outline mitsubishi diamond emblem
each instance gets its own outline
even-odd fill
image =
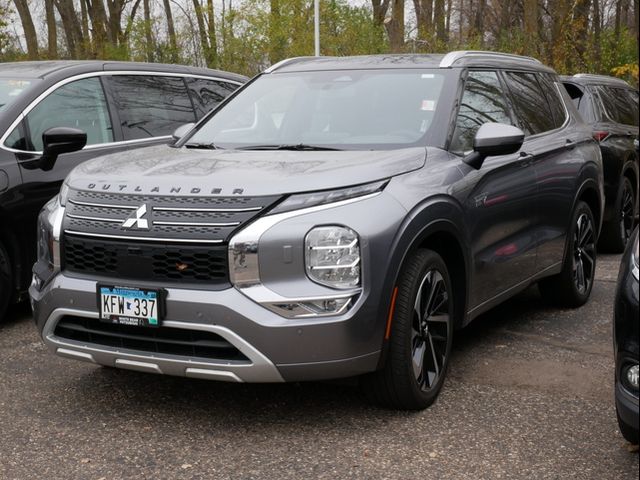
[[[143,204],[128,218],[123,222],[122,227],[124,229],[128,229],[135,228],[145,230],[149,230],[149,223],[147,219],[143,218],[147,212],[147,208],[146,204]]]

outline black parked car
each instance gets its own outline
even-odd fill
[[[10,300],[19,298],[27,289],[31,276],[31,268],[35,260],[36,217],[43,205],[58,192],[62,181],[73,167],[85,160],[104,154],[168,142],[173,131],[180,125],[196,121],[246,81],[246,77],[219,71],[183,66],[141,63],[94,61],[44,61],[0,64],[0,321]],[[82,150],[60,155],[54,167],[44,154],[44,133],[49,132],[51,142],[56,142],[56,127],[71,127],[86,132],[86,145]]]
[[[633,230],[638,210],[638,96],[638,92],[621,79],[600,75],[578,74],[571,77],[563,77],[562,80],[574,103],[585,121],[592,126],[594,138],[600,143],[603,159],[606,203],[602,233],[598,244],[602,249],[615,253],[622,252]]]
[[[374,401],[397,408],[418,409],[433,403],[444,382],[455,329],[537,281],[544,295],[571,308],[585,304],[591,292],[596,264],[595,247],[604,201],[600,150],[553,70],[530,58],[485,52],[452,52],[446,55],[414,55],[292,59],[268,69],[209,115],[172,147],[163,145],[100,157],[80,165],[69,174],[59,196],[44,206],[39,223],[39,256],[30,290],[36,323],[45,343],[59,356],[127,369],[224,381],[269,382],[312,380],[362,375],[363,388]]]
[[[638,444],[639,420],[639,339],[639,240],[638,228],[636,228],[624,254],[619,273],[614,312],[614,347],[616,367],[615,372],[615,392],[617,416],[620,429],[625,439],[634,444]]]

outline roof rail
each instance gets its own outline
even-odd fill
[[[264,69],[264,73],[271,73],[280,68],[286,65],[296,63],[296,62],[310,59],[319,58],[312,56],[301,56],[299,57],[293,57],[282,60],[272,65],[265,70]]]
[[[572,76],[576,78],[581,78],[599,80],[611,81],[629,86],[629,85],[625,80],[615,77],[605,75],[597,74],[591,74],[579,73]]]
[[[526,61],[538,64],[542,64],[540,61],[532,57],[497,52],[483,51],[453,51],[444,56],[440,63],[440,68],[449,68],[458,61],[464,58],[473,57],[489,57],[509,59],[510,58],[516,60]]]

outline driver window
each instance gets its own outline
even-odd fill
[[[87,145],[113,142],[113,132],[104,94],[99,78],[94,77],[75,81],[60,87],[44,99],[27,115],[26,119],[30,134],[28,139],[22,143],[27,151],[43,151],[42,133],[51,127],[70,127],[79,129],[87,133]]]
[[[492,71],[472,71],[468,74],[451,144],[451,151],[460,154],[471,151],[473,147],[473,140],[478,129],[485,123],[492,122],[496,123],[513,124],[508,111],[504,94],[496,73]]]

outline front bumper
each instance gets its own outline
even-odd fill
[[[634,395],[623,387],[619,381],[616,381],[615,392],[616,408],[621,421],[634,430],[638,431],[640,414],[639,413],[639,402],[638,397]]]
[[[292,320],[281,317],[250,300],[234,288],[218,291],[210,291],[167,288],[166,318],[161,329],[176,328],[215,333],[239,350],[249,361],[242,364],[225,360],[142,351],[68,339],[56,335],[56,326],[66,316],[94,319],[98,317],[96,296],[97,280],[73,277],[59,273],[40,290],[33,284],[30,290],[35,320],[45,344],[57,355],[98,364],[153,373],[239,382],[272,382],[314,380],[354,376],[375,370],[380,356],[378,329],[374,327],[376,315],[367,315],[363,297],[346,315],[327,318],[300,319]],[[110,279],[100,279],[101,283],[120,283]],[[159,285],[136,285],[152,288]]]

